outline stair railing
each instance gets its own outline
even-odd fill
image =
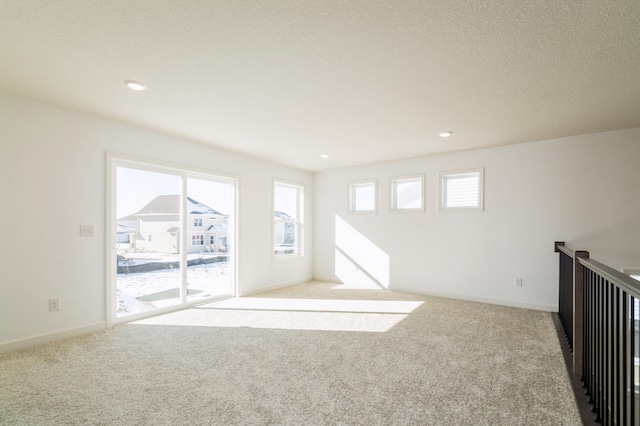
[[[608,425],[635,425],[640,423],[640,402],[639,397],[640,375],[639,329],[640,283],[627,275],[590,258],[588,252],[571,250],[562,242],[556,242],[553,249],[560,254],[559,283],[559,315],[572,353],[574,374],[581,376],[596,421]]]

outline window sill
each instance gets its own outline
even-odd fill
[[[279,256],[273,255],[272,258],[273,262],[277,262],[290,261],[303,259],[305,257],[304,254],[291,254],[289,255],[277,255]]]

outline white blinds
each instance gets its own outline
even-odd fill
[[[479,196],[480,172],[474,172],[472,173],[456,174],[443,176],[443,208],[479,208]]]

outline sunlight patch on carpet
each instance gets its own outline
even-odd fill
[[[422,301],[371,300],[314,299],[292,298],[282,298],[244,297],[242,298],[229,299],[197,307],[196,309],[212,308],[215,309],[249,309],[295,311],[334,312],[377,313],[392,314],[407,314],[412,312],[422,304]]]
[[[268,329],[339,331],[376,332],[386,332],[402,321],[412,312],[421,305],[421,301],[354,300],[267,298],[237,298],[205,305],[190,309],[133,322],[130,324],[145,325],[216,327],[242,327]]]

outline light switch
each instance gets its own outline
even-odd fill
[[[80,236],[83,237],[93,237],[94,235],[94,226],[92,225],[80,225]]]

